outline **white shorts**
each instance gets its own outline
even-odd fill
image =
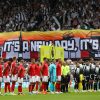
[[[61,80],[61,76],[57,76],[57,81],[60,82]]]
[[[36,76],[36,82],[40,82],[40,76]]]
[[[10,77],[8,76],[3,76],[4,82],[7,83],[5,82],[10,82]]]
[[[48,76],[42,76],[42,82],[48,82]]]
[[[23,78],[18,77],[18,83],[23,83]]]
[[[0,77],[0,82],[2,82],[2,77]]]
[[[29,79],[30,84],[31,83],[35,83],[36,81],[36,77],[34,76],[30,76]]]
[[[11,80],[12,81],[17,81],[17,73],[16,75],[12,75]]]

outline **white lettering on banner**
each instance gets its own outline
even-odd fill
[[[29,48],[28,41],[23,41],[23,51],[29,51]]]
[[[11,50],[11,45],[13,44],[12,41],[6,41],[4,44],[3,51],[6,52],[10,52]]]
[[[59,46],[60,47],[61,46],[60,41],[55,41],[55,46]],[[63,40],[62,39],[62,41],[63,41]]]
[[[75,44],[76,44],[74,39],[70,39],[72,40],[67,40],[55,41],[55,46],[59,46],[63,47],[65,51],[77,51],[77,47],[76,49]]]
[[[79,46],[78,44],[76,48],[76,43],[75,39],[71,39],[69,40],[60,40],[54,41],[54,45],[56,46],[60,46],[64,48],[65,51],[72,51],[76,52],[78,50],[88,50],[88,49],[90,45],[90,49],[93,50],[99,50],[99,40],[97,39],[80,39],[80,41]],[[31,42],[26,41],[22,41],[22,46],[21,44],[23,52],[28,51],[26,52],[31,51],[39,51],[41,45],[48,45],[52,42],[50,41],[29,41]],[[20,50],[20,44],[19,40],[12,40],[10,41],[5,41],[3,48],[3,51],[6,52],[10,52],[11,50],[11,46],[13,46],[14,53],[15,52],[21,51]]]
[[[94,41],[93,39],[93,48],[91,49],[95,50],[99,50],[99,41],[95,39]]]
[[[94,50],[99,50],[99,40],[97,39],[81,39],[80,42],[80,50],[88,50],[89,46],[91,46],[91,49]]]
[[[15,52],[18,52],[20,49],[19,45],[19,41],[13,41],[14,49]]]
[[[30,42],[31,50],[32,51],[36,51],[37,49],[36,42],[32,41]]]

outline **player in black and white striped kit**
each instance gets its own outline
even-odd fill
[[[86,89],[88,91],[90,88],[90,81],[89,83],[90,77],[90,70],[89,61],[86,61],[86,64],[84,66],[84,76]]]
[[[99,69],[98,80],[98,89],[99,87],[98,91],[100,91],[100,62],[99,64]]]
[[[78,92],[79,85],[80,79],[80,72],[79,63],[76,63],[76,66],[74,75],[75,87],[74,85],[75,92]]]
[[[94,78],[94,91],[97,91],[98,90],[98,86],[99,76],[99,63],[96,63],[95,71]]]
[[[93,90],[94,76],[95,74],[95,66],[94,62],[91,62],[90,65],[90,90]]]

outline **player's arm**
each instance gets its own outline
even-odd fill
[[[3,70],[3,74],[4,74],[8,67],[8,65],[7,65],[5,66],[4,66]]]
[[[10,70],[11,76],[14,71],[14,68],[11,63],[11,69]],[[16,66],[15,65],[15,67],[16,67]]]
[[[41,69],[41,73],[42,73],[45,65],[43,64],[42,63]]]
[[[18,74],[22,73],[21,72],[21,68],[18,68]]]

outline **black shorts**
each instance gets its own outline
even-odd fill
[[[61,83],[65,84],[70,82],[70,75],[65,75],[67,76],[62,76],[61,79]]]
[[[89,76],[86,76],[85,79],[86,82],[89,82],[90,78]]]

